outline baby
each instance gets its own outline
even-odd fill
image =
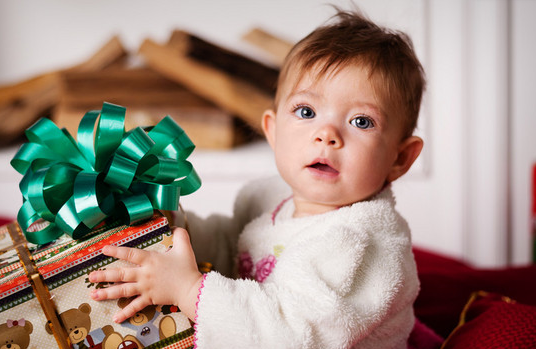
[[[259,180],[246,186],[237,197],[233,217],[211,216],[204,220],[190,213],[188,217],[192,242],[184,229],[174,228],[173,249],[164,253],[110,246],[104,249],[105,254],[131,262],[138,266],[92,272],[91,282],[120,282],[114,286],[93,291],[91,295],[96,300],[136,296],[135,300],[115,315],[114,321],[121,322],[149,304],[176,304],[196,324],[196,348],[405,348],[415,320],[412,307],[419,288],[408,225],[397,212],[390,184],[408,171],[422,150],[423,141],[414,135],[425,83],[423,70],[406,35],[379,27],[360,14],[339,10],[333,20],[318,28],[293,47],[282,68],[273,109],[263,113],[262,127],[275,155],[276,164],[282,179]],[[196,259],[213,262],[216,270],[203,275],[198,271]]]

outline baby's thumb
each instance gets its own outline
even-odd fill
[[[186,248],[190,249],[190,238],[188,233],[185,229],[176,227],[178,228],[174,228],[173,233],[173,248],[176,250],[183,250]]]
[[[186,264],[183,265],[196,270],[197,270],[197,265],[195,255],[192,247],[190,243],[190,238],[188,233],[185,229],[181,228],[175,228],[173,231],[173,244],[172,253],[176,254],[181,256],[181,261]]]

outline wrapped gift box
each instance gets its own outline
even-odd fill
[[[0,242],[0,347],[5,348],[93,348],[116,349],[157,348],[187,348],[193,346],[193,331],[190,321],[174,306],[159,305],[147,307],[122,324],[116,324],[111,321],[113,314],[128,304],[129,299],[95,302],[88,296],[91,288],[104,288],[110,285],[89,283],[88,274],[93,270],[118,266],[125,266],[127,262],[115,260],[102,254],[102,248],[107,245],[125,246],[165,252],[171,242],[169,222],[161,212],[179,209],[179,197],[196,191],[201,183],[192,165],[186,159],[195,147],[181,128],[168,115],[153,127],[138,127],[125,132],[125,107],[104,102],[102,109],[86,112],[80,123],[76,139],[66,130],[61,130],[49,119],[41,119],[25,132],[29,142],[22,145],[10,164],[23,176],[20,185],[23,204],[17,216],[17,221],[7,225],[7,232]]]
[[[193,346],[193,329],[189,320],[175,306],[149,306],[124,323],[118,324],[111,322],[112,315],[129,302],[125,299],[95,302],[89,297],[90,289],[107,287],[107,284],[93,284],[88,281],[88,274],[93,270],[126,265],[126,263],[101,254],[102,246],[111,245],[134,247],[158,251],[165,251],[169,248],[171,231],[166,218],[157,212],[151,219],[143,223],[131,226],[105,226],[96,230],[86,239],[77,241],[66,235],[47,245],[40,247],[28,243],[28,249],[50,295],[42,294],[37,297],[16,249],[9,249],[0,256],[0,343],[18,344],[22,348],[53,348],[58,346],[51,324],[44,312],[38,298],[51,298],[67,336],[73,348],[152,348],[188,348]],[[11,236],[4,236],[4,240]]]

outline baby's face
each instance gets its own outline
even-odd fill
[[[327,74],[323,78],[316,80],[307,72],[296,86],[291,75],[282,87],[281,99],[276,113],[265,119],[268,140],[274,149],[277,167],[284,180],[292,187],[297,208],[299,203],[331,209],[351,204],[368,198],[380,191],[387,181],[394,180],[391,170],[398,156],[402,124],[401,120],[389,119],[383,115],[368,78],[368,73],[357,66],[347,66],[335,74]]]

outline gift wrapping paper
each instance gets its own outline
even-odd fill
[[[91,289],[109,287],[108,283],[95,284],[88,282],[88,274],[93,270],[123,266],[128,263],[105,256],[101,252],[103,246],[111,244],[164,252],[170,248],[171,232],[166,218],[160,214],[155,214],[149,221],[133,226],[105,226],[97,230],[85,240],[75,240],[66,235],[45,246],[30,245],[30,251],[51,295],[73,348],[131,349],[138,348],[193,348],[193,329],[189,320],[176,306],[149,306],[122,324],[112,323],[112,315],[128,303],[130,299],[109,300],[97,302],[92,300],[89,295]],[[58,347],[49,324],[34,293],[23,267],[17,255],[12,249],[0,255],[0,345],[9,344],[6,348],[54,348]],[[4,235],[3,240],[11,237]]]

